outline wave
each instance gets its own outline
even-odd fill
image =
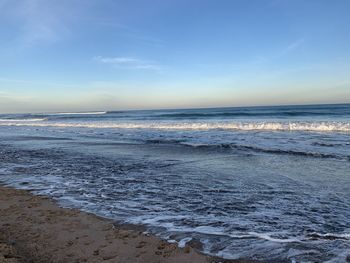
[[[108,113],[105,111],[98,111],[96,112],[70,112],[54,113],[48,113],[44,115],[46,115],[50,116],[59,115],[102,115]]]
[[[107,111],[107,114],[116,114],[125,113],[129,111]]]
[[[44,121],[47,119],[45,118],[36,118],[20,119],[13,119],[7,118],[9,119],[4,118],[6,119],[0,119],[0,122],[37,122]]]
[[[341,239],[344,240],[350,240],[350,233],[344,233],[340,234],[330,233],[323,234],[315,232],[307,235],[308,240],[309,239],[316,240],[320,239],[331,240]]]
[[[153,226],[166,228],[169,232],[188,233],[196,233],[211,236],[217,236],[230,237],[236,239],[262,239],[274,242],[281,243],[302,242],[300,241],[307,238],[305,237],[288,237],[287,233],[276,232],[272,232],[260,233],[251,231],[247,232],[229,232],[221,227],[205,226],[198,226],[194,227],[184,226],[175,225],[174,223],[170,223],[167,221],[171,220],[175,221],[176,220],[186,219],[188,217],[183,215],[173,216],[169,216],[162,215],[151,218],[145,219],[141,217],[138,217],[126,220],[126,223],[137,224],[143,224],[149,226]]]
[[[246,145],[228,144],[230,143],[224,144],[200,144],[185,142],[181,142],[179,143],[186,146],[193,147],[198,149],[202,148],[203,149],[214,149],[212,148],[221,149],[233,149],[242,150],[244,151],[249,150],[255,152],[260,152],[274,154],[292,155],[299,156],[311,157],[322,158],[330,158],[348,160],[350,161],[350,156],[316,152],[304,151],[290,150],[267,148],[252,146]],[[162,143],[167,143],[166,141]]]
[[[314,146],[329,147],[347,146],[350,145],[350,141],[349,143],[333,143],[317,142],[312,142],[314,143],[310,143]]]
[[[22,120],[14,120],[3,119],[0,125],[29,126],[58,127],[94,128],[107,128],[130,129],[145,129],[168,130],[231,130],[254,131],[289,131],[312,132],[350,132],[350,122],[302,122],[298,121],[294,122],[191,122],[193,123],[187,122],[52,122],[34,123],[30,119]],[[43,119],[33,119],[42,121]]]

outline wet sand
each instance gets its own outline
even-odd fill
[[[178,248],[176,244],[170,244],[154,236],[145,234],[141,231],[123,226],[116,226],[112,221],[74,209],[61,208],[47,197],[35,196],[26,191],[0,186],[0,263],[30,262],[41,263],[50,263],[111,262],[143,262],[147,263],[160,262],[167,262],[171,263],[180,262],[196,263],[203,262],[253,262],[251,261],[229,261],[204,255],[189,246]]]

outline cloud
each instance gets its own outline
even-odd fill
[[[305,42],[305,39],[303,38],[299,38],[301,39],[298,39],[294,41],[288,45],[281,51],[281,55],[285,55],[297,49],[302,46]]]
[[[13,39],[16,46],[22,48],[30,47],[39,44],[57,42],[70,33],[70,26],[77,12],[82,12],[76,8],[77,3],[74,1],[69,2],[65,1],[27,0],[22,0],[12,1],[0,0],[0,14],[1,20],[5,21],[13,25],[15,37]]]
[[[163,47],[165,46],[165,42],[161,39],[151,36],[148,35],[144,32],[136,28],[120,22],[120,21],[117,17],[109,18],[93,17],[95,18],[89,18],[89,20],[94,22],[94,24],[99,25],[99,26],[108,28],[109,30],[112,29],[113,31],[118,33],[118,35],[124,38],[129,39],[133,41],[139,42],[143,44],[155,47]]]
[[[157,63],[153,61],[144,60],[132,57],[106,57],[98,56],[93,59],[101,63],[110,64],[117,68],[134,69],[141,69],[159,71],[161,70],[161,66]]]
[[[91,27],[98,26],[105,27],[114,34],[117,34],[124,39],[131,40],[140,44],[158,47],[164,46],[164,42],[157,38],[148,35],[141,31],[131,27],[121,22],[119,18],[115,16],[111,17],[101,15],[92,8],[95,6],[107,6],[111,5],[107,3],[101,5],[99,0],[81,1],[77,0],[0,0],[0,30],[2,29],[2,25],[8,27],[9,24],[12,30],[11,43],[11,49],[18,50],[24,49],[39,45],[54,44],[70,37],[75,38],[79,37],[81,32],[77,31],[80,25],[85,25]]]

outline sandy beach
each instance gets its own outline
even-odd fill
[[[244,261],[227,261],[201,254],[191,247],[179,248],[174,244],[168,243],[153,236],[144,234],[140,230],[116,226],[109,220],[87,213],[72,209],[61,208],[48,198],[40,196],[35,196],[26,191],[0,186],[0,263],[29,262],[43,263],[58,262],[142,262],[189,262],[193,263],[206,262],[246,262]]]

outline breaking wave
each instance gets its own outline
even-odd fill
[[[58,113],[54,113],[44,114],[47,115],[102,115],[108,113],[105,111],[98,111],[96,112],[66,112]]]
[[[170,130],[232,130],[255,131],[290,131],[313,132],[350,132],[350,122],[303,122],[299,121],[291,122],[191,122],[114,122],[47,122],[35,123],[38,121],[42,121],[46,119],[38,119],[14,120],[2,119],[0,125],[17,126],[31,126],[54,127],[65,127],[88,128],[107,128],[130,129],[147,129]]]
[[[20,119],[14,119],[6,118],[4,119],[0,119],[0,122],[7,122],[11,123],[20,122],[20,123],[25,122],[37,122],[44,121],[47,119],[45,118],[36,118]]]

